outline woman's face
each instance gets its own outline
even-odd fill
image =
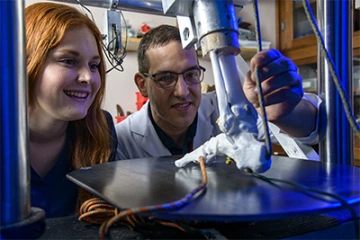
[[[82,119],[87,115],[88,110],[92,103],[100,87],[101,78],[98,67],[100,63],[100,57],[95,38],[89,29],[84,26],[77,26],[67,30],[61,43],[55,48],[49,51],[44,64],[37,79],[35,84],[34,97],[35,101],[30,108],[31,114],[34,114],[55,120],[66,121],[70,121]]]

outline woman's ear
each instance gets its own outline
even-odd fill
[[[148,95],[146,85],[146,81],[145,77],[142,73],[138,72],[137,72],[134,77],[134,81],[143,97],[148,97]]]

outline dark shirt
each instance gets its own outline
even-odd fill
[[[40,177],[31,166],[31,206],[43,209],[46,213],[46,217],[60,217],[75,214],[77,202],[77,186],[66,178],[66,174],[71,171],[71,165],[69,157],[69,142],[72,132],[68,126],[66,141],[64,148],[57,162],[44,178]],[[111,141],[111,154],[108,161],[114,161],[117,147],[117,139],[113,121],[111,115],[107,112],[105,112],[106,119],[110,127]]]
[[[186,138],[183,147],[179,147],[174,141],[174,140],[165,133],[155,122],[152,116],[151,109],[149,103],[148,112],[149,116],[152,123],[163,145],[169,150],[172,155],[183,155],[192,151],[193,149],[193,140],[196,134],[197,124],[198,115],[197,113],[193,122],[190,126],[187,132]]]
[[[57,217],[70,215],[75,213],[75,209],[77,200],[77,188],[75,184],[66,179],[66,175],[70,170],[70,164],[68,156],[69,140],[69,131],[67,131],[67,136],[64,148],[59,158],[56,163],[44,178],[40,177],[31,166],[31,202],[33,207],[37,207],[43,209],[46,213],[46,217]]]

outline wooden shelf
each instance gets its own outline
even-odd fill
[[[359,88],[355,88],[353,89],[354,95],[355,96],[360,96],[360,86]]]
[[[296,38],[294,38],[294,24],[296,24],[294,21],[294,12],[299,11],[299,9],[303,7],[301,2],[294,3],[293,1],[276,0],[277,13],[277,37],[279,46],[278,47],[281,52],[286,56],[293,60],[295,64],[299,66],[318,62],[317,61],[318,46],[317,40],[314,34]],[[355,29],[353,33],[353,56],[360,56],[360,31],[357,23],[360,15],[360,11],[354,9],[353,12],[354,25]],[[311,5],[316,7],[316,0],[310,0]]]
[[[353,49],[357,49],[360,48],[360,30],[357,30],[357,31],[353,33]],[[359,54],[355,53],[354,52],[354,56],[359,56]]]
[[[132,52],[137,51],[139,44],[141,40],[141,38],[128,38],[128,40],[126,44],[126,49],[128,52]],[[123,37],[122,41],[125,42],[125,40]]]
[[[126,49],[128,52],[132,52],[137,51],[141,38],[128,38]],[[249,48],[243,47],[245,48],[241,48],[241,56],[246,60],[250,60],[257,52],[257,48]],[[202,56],[201,52],[198,52],[198,56]],[[204,58],[208,60],[210,59],[206,58]],[[122,40],[125,41],[125,39]],[[266,49],[268,48],[263,48]]]

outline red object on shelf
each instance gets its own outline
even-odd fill
[[[147,97],[143,97],[140,92],[136,92],[136,96],[137,100],[136,104],[137,106],[137,110],[140,110],[142,106],[146,103],[148,99]]]
[[[143,97],[140,92],[135,92],[136,96],[137,102],[136,101],[137,110],[140,110],[142,106],[146,103],[148,99],[147,97]],[[116,122],[119,123],[127,118],[128,115],[132,114],[129,112],[127,112],[127,116],[125,116],[121,115],[115,116]],[[119,115],[119,112],[118,113]]]
[[[150,28],[147,24],[144,23],[141,27],[142,34],[143,32],[144,34],[150,31],[151,30],[151,26]]]
[[[117,124],[118,123],[122,122],[121,121],[125,120],[127,116],[115,116]]]

